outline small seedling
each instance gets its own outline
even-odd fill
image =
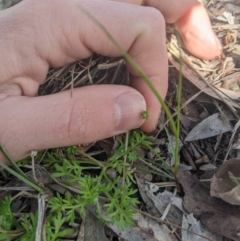
[[[147,111],[143,111],[141,114],[142,118],[146,120],[149,118],[149,113]]]

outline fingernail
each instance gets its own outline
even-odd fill
[[[144,122],[144,120],[141,115],[143,111],[146,111],[146,104],[145,100],[140,94],[126,93],[119,96],[118,96],[115,102],[115,110],[117,123],[117,127],[116,128],[121,131],[134,129],[140,127]]]

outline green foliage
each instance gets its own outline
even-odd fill
[[[75,230],[71,228],[67,228],[61,229],[61,228],[64,224],[66,222],[67,218],[63,216],[62,212],[59,212],[55,213],[51,212],[49,216],[48,214],[47,221],[46,229],[47,239],[49,241],[54,241],[59,239],[57,238],[63,238],[67,236],[67,235],[71,235],[74,231]]]
[[[11,206],[12,200],[10,196],[6,196],[5,199],[0,201],[0,228],[4,229],[5,230],[10,230],[12,226],[13,220],[13,215],[11,211]]]
[[[131,187],[134,180],[133,173],[135,172],[130,168],[130,164],[138,159],[138,153],[144,145],[146,147],[151,147],[152,137],[148,136],[139,130],[130,131],[127,148],[125,145],[126,140],[124,138],[119,141],[119,146],[113,155],[107,160],[98,165],[99,162],[85,153],[83,157],[76,160],[73,155],[71,159],[62,158],[56,153],[51,153],[47,162],[47,166],[52,168],[52,173],[53,177],[67,177],[67,185],[75,184],[79,189],[78,193],[74,195],[68,192],[62,197],[59,193],[49,201],[49,208],[54,212],[65,212],[66,221],[73,223],[76,217],[76,212],[85,217],[86,213],[85,208],[90,205],[94,205],[96,208],[96,213],[103,224],[109,222],[114,223],[116,222],[122,229],[129,225],[133,225],[132,216],[135,213],[132,208],[138,204],[138,199],[132,196],[138,191]],[[95,169],[101,172],[96,176],[84,174],[86,170],[92,170]],[[107,174],[111,170],[115,171],[117,177],[115,180],[111,179]],[[123,160],[126,156],[130,163]],[[124,185],[121,185],[123,177],[124,179]],[[71,154],[73,149],[69,149]],[[124,175],[123,176],[124,170],[126,170]]]
[[[67,147],[66,150],[67,154],[70,156],[75,156],[73,155],[77,154],[78,149],[77,146],[69,146],[71,147]]]
[[[21,221],[21,226],[24,228],[25,232],[24,234],[19,237],[16,241],[24,241],[35,240],[35,236],[37,225],[37,213],[33,214],[34,213],[30,213],[29,216],[24,216],[22,223]]]
[[[29,213],[29,215],[24,216],[22,221],[16,225],[12,227],[13,231],[11,231],[7,232],[1,229],[0,230],[0,240],[9,241],[7,240],[26,241],[35,240],[35,236],[37,227],[38,216],[37,213],[33,214],[34,213]],[[68,228],[64,227],[64,229],[62,228],[67,219],[67,218],[63,216],[62,212],[60,212],[54,213],[51,209],[50,212],[46,219],[46,228],[47,240],[50,241],[56,241],[60,238],[63,238],[67,236],[65,235],[70,235],[75,231],[71,228]]]
[[[112,157],[109,158],[108,162],[115,165],[112,166],[112,168],[116,168],[117,165],[118,167],[119,162],[123,161],[123,158],[126,154],[127,156],[128,160],[133,161],[133,162],[137,160],[138,156],[138,152],[140,151],[142,147],[150,147],[151,145],[151,141],[154,139],[150,136],[148,136],[141,131],[139,130],[134,130],[130,132],[128,146],[127,150],[125,150],[125,140],[119,141],[119,147],[115,152]]]
[[[111,218],[112,222],[114,223],[114,222],[118,223],[118,226],[123,229],[128,225],[132,225],[134,224],[131,218],[135,211],[131,208],[136,205],[140,203],[139,202],[136,198],[133,198],[133,195],[138,191],[133,189],[132,190],[130,182],[127,182],[127,184],[120,188],[114,188],[114,191],[111,197],[111,202],[108,203],[103,206],[106,208],[106,215]]]

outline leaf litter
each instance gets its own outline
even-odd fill
[[[137,153],[126,156],[126,160],[137,157],[139,162],[134,164],[130,163],[127,169],[136,172],[132,185],[137,185],[139,192],[135,194],[140,202],[136,208],[140,210],[133,216],[134,226],[130,226],[123,230],[115,224],[105,223],[111,230],[110,235],[98,222],[99,216],[89,207],[84,217],[77,210],[74,221],[71,225],[63,216],[68,214],[64,211],[49,222],[64,222],[60,229],[67,230],[64,237],[70,240],[119,240],[186,240],[222,240],[224,235],[225,240],[240,240],[239,206],[235,205],[239,203],[239,167],[236,157],[238,153],[237,144],[240,138],[237,124],[240,95],[239,73],[240,59],[239,31],[240,25],[240,7],[238,1],[203,0],[212,22],[213,28],[223,45],[223,53],[221,57],[211,61],[200,60],[186,53],[178,42],[171,25],[167,27],[168,48],[170,64],[169,75],[170,86],[167,98],[167,102],[174,116],[176,112],[176,83],[179,74],[173,67],[179,69],[178,59],[180,52],[183,56],[183,65],[182,72],[184,76],[181,121],[182,126],[180,138],[183,146],[180,151],[181,161],[180,166],[193,172],[179,172],[175,183],[168,173],[159,172],[164,166],[157,155],[163,157],[166,163],[170,163],[173,155],[165,133],[163,129],[164,125],[172,133],[163,112],[160,118],[157,130],[153,133],[154,137],[151,141],[153,149],[141,148]],[[74,95],[74,88],[94,84],[122,84],[131,85],[131,78],[127,71],[124,59],[120,58],[110,58],[94,54],[88,59],[78,61],[62,68],[50,69],[46,80],[39,90],[40,95],[55,93],[69,89]],[[24,222],[25,217],[29,215],[29,210],[37,212],[37,198],[32,189],[18,181],[2,170],[1,175],[1,201],[7,196],[13,196],[11,207],[18,222]],[[50,150],[35,157],[36,164],[34,168],[26,159],[19,163],[26,173],[30,169],[35,170],[29,174],[32,179],[36,176],[37,180],[54,193],[59,193],[64,197],[65,192],[70,191],[73,199],[82,186],[75,182],[69,183],[69,176],[49,178],[50,168],[45,169],[41,167],[49,162],[55,150]],[[60,148],[56,150],[59,156],[68,160],[71,156],[78,160],[83,157],[80,153],[85,152],[90,156],[103,162],[117,152],[121,142],[125,139],[121,135],[84,146],[78,146],[66,149]],[[19,1],[1,0],[0,5],[1,10]],[[106,173],[113,180],[118,178],[119,173],[112,169],[108,169]],[[87,170],[85,174],[94,176],[98,175],[98,169],[91,171]],[[13,237],[11,232],[6,236],[6,232],[0,229],[0,236]],[[35,216],[30,214],[29,225],[33,225]],[[101,198],[100,206],[104,215],[104,202]],[[25,231],[16,228],[19,237]],[[184,193],[179,192],[182,186]]]

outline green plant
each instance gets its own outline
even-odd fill
[[[119,227],[123,228],[132,223],[131,218],[135,212],[131,209],[132,206],[136,206],[138,204],[138,200],[133,196],[137,191],[132,188],[132,182],[134,182],[133,174],[134,172],[130,167],[130,163],[124,161],[124,157],[127,156],[127,159],[131,162],[137,161],[138,155],[137,153],[143,146],[151,148],[151,137],[149,137],[139,130],[135,130],[130,133],[128,146],[125,151],[125,139],[119,141],[119,146],[113,155],[109,159],[104,162],[99,162],[85,153],[84,155],[84,159],[78,160],[71,160],[61,159],[58,154],[50,154],[51,160],[47,162],[48,167],[51,166],[55,169],[52,174],[53,177],[60,177],[64,176],[68,178],[67,184],[76,184],[80,188],[74,196],[67,192],[64,198],[58,194],[50,200],[49,207],[54,211],[64,211],[68,221],[73,222],[75,218],[75,212],[79,212],[83,217],[85,214],[85,208],[89,205],[96,205],[96,213],[102,222],[107,223],[105,222],[117,223]],[[83,170],[94,170],[100,170],[100,174],[96,176],[84,175]],[[117,178],[114,181],[107,173],[112,170],[115,170]],[[124,185],[121,185],[121,179],[125,178]],[[124,169],[127,168],[126,175],[123,177]],[[101,204],[101,200],[106,200],[102,206]]]
[[[12,159],[3,146],[0,145],[0,150],[4,155],[9,162],[9,164],[11,164],[13,168],[12,168],[1,162],[0,161],[0,166],[2,167],[14,176],[18,178],[18,179],[22,181],[33,188],[37,191],[41,193],[42,193],[46,190],[39,185],[30,179],[20,168]]]
[[[1,221],[0,236],[0,240],[8,241],[9,240],[24,241],[35,240],[35,237],[37,225],[38,215],[31,212],[23,217],[22,221],[18,222],[14,217],[10,209],[11,199],[10,197],[6,197],[3,201],[0,202]],[[65,223],[68,217],[63,217],[62,211],[55,213],[53,210],[49,209],[49,213],[46,219],[46,232],[48,241],[55,241],[60,238],[64,238],[66,235],[70,235],[75,231],[71,228],[66,228],[62,229],[62,227]]]
[[[25,233],[18,238],[17,241],[24,241],[35,240],[35,236],[37,224],[37,213],[33,214],[31,211],[28,216],[24,216],[23,221],[20,223],[21,225],[24,229]]]
[[[5,199],[0,201],[0,228],[1,228],[5,230],[10,230],[12,226],[13,222],[13,215],[11,211],[11,206],[12,200],[10,196],[6,196]]]
[[[67,227],[62,228],[67,219],[65,216],[64,218],[62,212],[59,212],[55,213],[52,211],[51,210],[48,216],[47,215],[46,230],[47,240],[50,241],[55,241],[59,239],[59,238],[63,238],[67,236],[72,234],[74,231],[74,229],[70,228],[65,228]]]

